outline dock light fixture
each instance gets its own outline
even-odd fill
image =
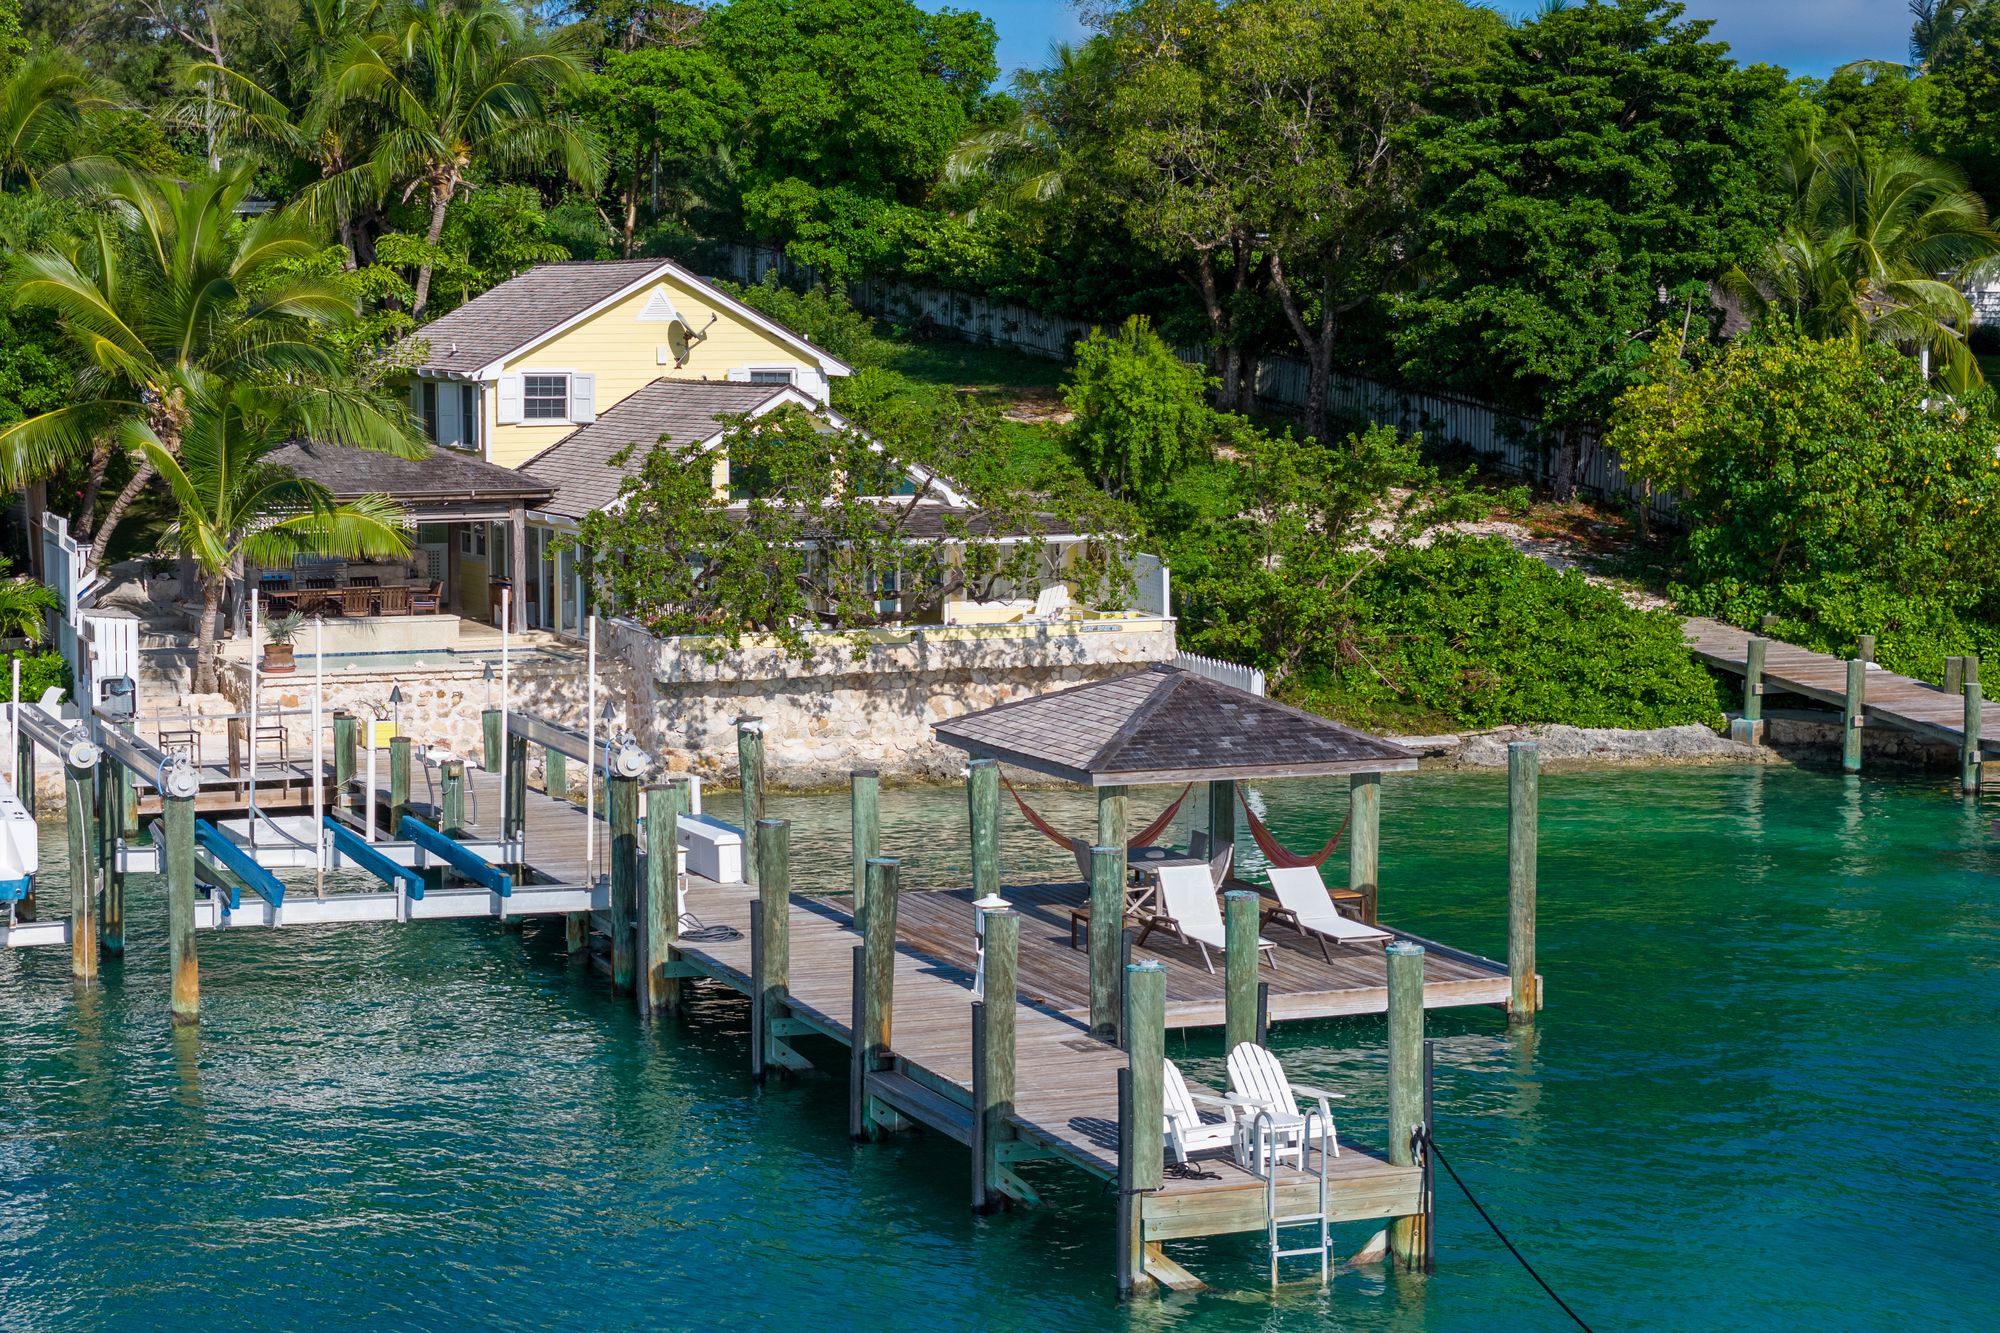
[[[394,729],[394,734],[401,735],[400,718],[400,710],[403,699],[399,684],[393,685],[388,697],[392,712],[392,725]]]
[[[974,901],[976,960],[973,995],[982,1001],[985,997],[985,941],[987,922],[990,913],[1009,910],[1012,903],[996,894],[989,894]]]
[[[493,662],[489,659],[485,664],[483,675],[486,686],[486,700],[488,709],[495,708],[495,690],[496,674]]]

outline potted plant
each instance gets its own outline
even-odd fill
[[[265,674],[292,674],[295,670],[295,661],[292,641],[304,621],[304,615],[296,610],[283,615],[272,617],[266,623],[267,646],[259,664],[260,671]]]

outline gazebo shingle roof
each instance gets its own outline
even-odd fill
[[[1393,743],[1164,663],[1157,663],[1141,671],[1013,702],[939,723],[935,727],[939,740],[969,752],[1089,786],[1134,785],[1204,780],[1298,777],[1416,769],[1417,755]]]

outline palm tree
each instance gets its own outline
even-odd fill
[[[87,194],[102,205],[83,244],[68,252],[42,250],[19,257],[0,292],[14,307],[51,311],[75,361],[76,402],[0,427],[0,489],[42,480],[74,461],[88,460],[90,476],[79,529],[100,557],[112,532],[145,486],[161,474],[157,459],[178,457],[191,423],[243,389],[256,389],[296,434],[416,457],[422,449],[400,412],[351,379],[323,334],[358,319],[358,301],[330,279],[296,276],[290,266],[320,249],[317,233],[304,218],[283,211],[240,223],[234,211],[251,183],[248,163],[182,185],[99,164],[51,173],[49,188]],[[96,494],[115,453],[134,457],[133,475],[101,518],[95,516]]]
[[[187,421],[176,452],[151,439],[139,446],[173,497],[175,516],[163,539],[165,546],[192,561],[199,573],[203,603],[192,686],[197,693],[215,691],[220,612],[231,576],[240,574],[246,563],[285,566],[301,555],[395,557],[408,552],[407,517],[386,497],[372,496],[337,504],[325,488],[267,460],[270,453],[294,436],[295,415],[285,398],[257,385],[239,385],[212,399],[204,400]]]
[[[587,69],[580,27],[551,33],[536,28],[515,9],[494,0],[405,0],[381,32],[350,44],[338,63],[332,86],[338,102],[364,101],[384,118],[371,160],[384,181],[400,186],[405,201],[422,189],[429,207],[427,255],[436,249],[452,199],[473,188],[479,173],[540,169],[554,165],[582,187],[594,188],[603,171],[603,153],[591,132],[558,106],[558,96],[579,86]],[[433,264],[428,256],[419,267],[411,315],[419,318],[428,300]]]
[[[59,604],[54,590],[31,577],[0,577],[0,636],[23,638],[32,644],[41,643],[45,630],[47,613]],[[0,572],[9,567],[0,562]]]
[[[1963,386],[1980,382],[1980,371],[1966,344],[1973,312],[1959,285],[2000,258],[2000,236],[1989,224],[1985,205],[1956,166],[1903,149],[1862,149],[1849,133],[1827,142],[1804,136],[1793,144],[1785,169],[1792,203],[1776,237],[1749,266],[1728,272],[1721,282],[1754,319],[1778,314],[1810,336],[1890,343],[1944,368],[1950,381]]]
[[[342,99],[334,89],[340,62],[350,48],[382,33],[389,14],[384,0],[311,0],[302,16],[305,47],[267,83],[241,70],[203,61],[190,66],[186,74],[201,88],[202,97],[187,108],[187,116],[211,117],[223,132],[242,144],[273,147],[315,170],[318,177],[297,199],[310,217],[333,221],[351,268],[364,261],[365,227],[357,229],[357,220],[378,212],[389,188],[374,157],[379,120],[366,105]]]
[[[0,83],[0,187],[34,186],[39,172],[66,159],[72,136],[92,112],[115,105],[103,85],[64,53],[43,53],[24,59]]]

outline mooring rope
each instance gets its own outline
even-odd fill
[[[1417,1132],[1427,1152],[1435,1156],[1494,1234],[1528,1273],[1550,1297],[1577,1325],[1588,1333],[1592,1333],[1590,1326],[1573,1310],[1539,1273],[1502,1230],[1438,1148],[1435,1139],[1419,1127]]]
[[[679,918],[678,940],[685,942],[703,943],[732,941],[742,938],[742,932],[733,927],[721,924],[712,926],[704,925],[691,913],[683,912]]]

